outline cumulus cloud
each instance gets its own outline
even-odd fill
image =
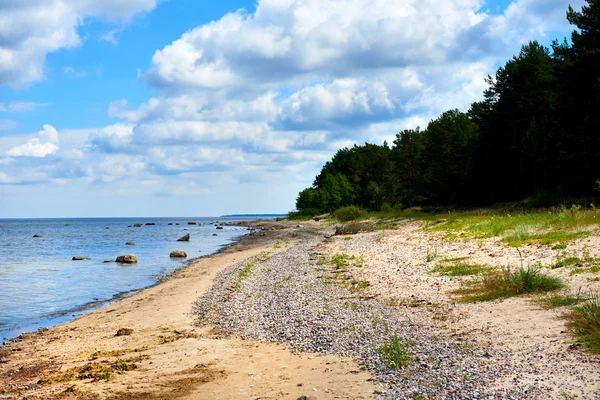
[[[14,147],[6,152],[6,155],[10,157],[35,157],[40,158],[55,154],[59,149],[59,136],[57,131],[52,125],[44,125],[42,130],[38,132],[38,137],[30,139],[24,144],[19,146]]]
[[[89,17],[124,23],[138,13],[150,11],[155,7],[158,0],[84,0],[74,1],[52,0],[5,0],[0,3],[0,86],[21,87],[42,79],[44,74],[44,65],[46,54],[61,49],[80,45],[81,40],[76,29]]]

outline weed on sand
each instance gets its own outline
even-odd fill
[[[388,368],[393,369],[398,369],[406,367],[411,363],[412,359],[409,355],[407,350],[407,346],[405,343],[401,342],[397,335],[394,335],[389,343],[385,343],[378,349],[378,353]]]
[[[546,274],[536,268],[530,267],[521,267],[513,272],[508,268],[498,273],[483,276],[480,280],[468,283],[462,287],[450,293],[461,295],[459,301],[464,302],[489,301],[523,295],[523,294],[544,293],[562,289],[565,285],[559,278],[553,277]]]
[[[443,261],[430,271],[436,273],[442,276],[467,276],[489,274],[496,270],[494,268],[488,265],[478,264],[473,264],[465,262],[451,262]]]
[[[569,291],[565,291],[564,293],[552,295],[540,298],[535,300],[535,302],[540,304],[543,307],[547,309],[570,306],[573,306],[585,302],[591,298],[580,289],[577,293],[573,293]]]
[[[565,315],[567,321],[567,325],[571,330],[577,342],[581,344],[586,349],[594,353],[600,353],[600,296],[598,292],[591,292],[587,301],[573,308],[573,310]]]

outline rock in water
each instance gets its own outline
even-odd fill
[[[74,261],[90,260],[90,257],[80,256],[75,256],[71,259]]]
[[[182,238],[177,239],[177,241],[182,242],[186,242],[190,240],[190,234],[187,234],[181,237]]]
[[[116,258],[116,262],[130,264],[137,263],[138,261],[136,256],[132,254],[127,254],[125,255],[121,255]]]
[[[135,242],[126,242],[126,245],[135,245]]]
[[[138,223],[137,223],[132,226],[136,227],[142,227],[142,224]]]
[[[43,236],[40,234],[34,234],[33,237],[36,238],[40,238]]]
[[[173,223],[168,223],[169,226],[173,225]]]
[[[114,262],[114,260],[104,260],[104,263],[110,263]]]
[[[186,252],[182,250],[175,250],[170,253],[170,257],[173,258],[186,258],[187,256]]]
[[[148,222],[150,223],[146,223],[145,225],[149,226],[153,226],[156,224],[153,222]]]
[[[223,227],[221,226],[217,226],[216,229],[223,229]]]
[[[187,225],[197,225],[197,223],[193,221],[191,221],[187,223],[189,224]]]

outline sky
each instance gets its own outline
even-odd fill
[[[293,209],[298,191],[311,185],[314,177],[338,149],[356,144],[392,142],[399,131],[422,126],[448,109],[468,110],[471,103],[483,99],[485,80],[532,39],[547,45],[554,39],[569,37],[572,29],[564,15],[569,4],[579,10],[585,0],[219,0],[0,0],[0,218],[159,216],[213,216],[238,213],[284,213]]]

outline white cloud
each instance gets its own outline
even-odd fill
[[[16,112],[29,111],[37,107],[43,106],[43,104],[39,104],[34,102],[20,101],[16,101],[14,102],[0,102],[0,112]]]
[[[75,1],[53,0],[4,0],[0,5],[0,86],[22,87],[44,78],[44,65],[46,54],[60,49],[78,46],[82,43],[76,29],[88,18],[100,18],[116,22],[124,23],[138,13],[150,11],[155,7],[158,0],[83,0]]]
[[[59,149],[59,138],[57,130],[52,125],[44,125],[42,130],[38,132],[38,137],[30,139],[24,144],[13,148],[7,151],[6,155],[10,157],[35,157],[40,158],[55,154]]]

